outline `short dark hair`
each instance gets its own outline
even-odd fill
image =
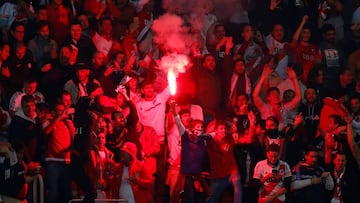
[[[71,28],[71,26],[76,25],[80,25],[81,28],[81,24],[79,20],[75,19],[76,20],[72,20],[69,25],[69,28]]]
[[[205,62],[206,58],[211,56],[211,57],[215,58],[215,56],[213,54],[209,53],[207,54],[205,54],[202,59],[201,62],[203,64]]]
[[[187,113],[190,114],[190,111],[186,109],[183,109],[178,112],[178,113],[180,116],[181,118],[182,115]]]
[[[324,34],[325,34],[330,31],[335,31],[335,27],[333,25],[329,24],[324,24],[322,28],[321,29],[321,33]]]
[[[14,21],[11,25],[10,28],[11,31],[15,31],[18,26],[23,26],[25,29],[25,26],[23,22]]]
[[[110,17],[102,17],[101,19],[100,17],[99,24],[100,26],[103,22],[108,20],[109,21],[112,23],[112,21]]]
[[[278,121],[277,117],[273,116],[268,116],[270,117],[266,118],[266,121],[269,120],[273,121],[278,127],[279,124],[279,119]]]
[[[189,125],[191,125],[191,129],[192,129],[196,126],[194,125],[200,124],[204,125],[204,122],[202,120],[198,119],[193,119],[195,120],[191,120],[191,124]]]
[[[266,92],[266,96],[269,96],[271,92],[276,91],[277,93],[281,93],[280,92],[279,88],[275,87],[270,87]]]
[[[337,155],[344,156],[346,157],[346,153],[343,151],[336,151],[335,154],[334,159]]]
[[[320,151],[318,149],[311,145],[309,146],[308,146],[305,152],[305,155],[307,155],[311,152],[315,152],[317,153]]]
[[[44,26],[48,26],[50,29],[50,23],[47,21],[41,21],[37,23],[37,31],[39,32]]]
[[[37,80],[33,78],[28,78],[30,79],[25,80],[23,84],[25,84],[23,85],[27,84],[37,83]]]
[[[276,144],[270,144],[267,148],[266,152],[280,152],[280,146]]]
[[[224,27],[225,30],[225,28],[224,24],[218,23],[214,26],[214,32],[216,32],[216,30],[220,27]]]
[[[0,50],[4,50],[2,49],[6,46],[9,46],[9,44],[5,42],[0,42]]]
[[[215,125],[215,129],[216,129],[220,126],[226,126],[224,127],[228,128],[228,125],[226,121],[224,120],[216,120]]]
[[[33,96],[31,95],[24,95],[21,100],[21,106],[23,107],[26,103],[33,102],[35,103],[35,100]]]

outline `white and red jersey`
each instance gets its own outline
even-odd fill
[[[305,45],[303,45],[299,43],[297,46],[291,48],[291,50],[295,56],[296,63],[304,65],[303,66],[303,73],[302,78],[301,76],[302,81],[306,82],[307,76],[309,72],[314,66],[316,63],[316,61],[320,61],[322,59],[321,54],[321,52],[318,46],[313,44]]]
[[[279,190],[284,187],[284,179],[292,176],[292,174],[289,166],[286,162],[279,160],[279,163],[275,166],[269,164],[267,160],[262,160],[257,163],[255,167],[254,172],[253,178],[257,179],[261,179],[269,174],[273,173],[275,170],[277,177],[282,177],[280,178],[270,178],[267,180],[265,182],[259,190],[259,197],[264,197],[275,193]],[[285,201],[285,194],[284,194],[277,197],[280,201]]]

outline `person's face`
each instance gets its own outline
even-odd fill
[[[309,152],[306,156],[305,154],[305,162],[310,166],[315,166],[317,163],[318,157],[318,153],[314,151],[311,151],[313,152]]]
[[[323,72],[324,71],[320,70],[319,69],[318,76],[317,80],[316,80],[318,84],[322,84],[323,82]]]
[[[311,35],[311,31],[308,29],[304,29],[302,32],[301,36],[301,40],[304,42],[309,42],[310,40]]]
[[[271,104],[278,104],[280,101],[280,96],[279,92],[274,90],[275,91],[271,91],[267,97],[268,102]]]
[[[237,105],[240,109],[242,106],[247,106],[248,102],[248,101],[245,95],[239,95],[237,99]]]
[[[203,125],[199,123],[197,123],[193,128],[193,134],[197,136],[200,136],[202,134],[203,130]]]
[[[64,103],[65,108],[69,108],[70,107],[72,102],[71,95],[69,94],[64,94],[63,96],[62,94],[61,101],[63,105]]]
[[[97,122],[97,129],[100,131],[106,130],[105,131],[107,130],[107,124],[106,120],[102,117],[100,117]]]
[[[64,57],[70,58],[72,54],[70,48],[68,47],[63,47],[60,52],[61,56]]]
[[[22,149],[23,150],[16,151],[16,154],[18,161],[22,161],[24,156],[24,150]]]
[[[104,147],[106,143],[106,137],[105,133],[99,133],[97,136],[97,143],[99,147]]]
[[[266,120],[265,125],[265,129],[267,130],[271,130],[269,129],[273,130],[278,128],[275,122],[271,120]]]
[[[58,104],[60,105],[56,105],[55,109],[55,113],[54,111],[56,117],[57,117],[61,116],[64,112],[65,110],[65,106],[63,105]]]
[[[33,82],[29,83],[25,83],[24,86],[24,91],[27,95],[31,95],[35,93],[37,88],[37,84],[36,82]]]
[[[206,57],[202,65],[203,65],[203,67],[207,69],[212,71],[213,70],[214,70],[216,66],[216,62],[214,57],[210,55],[206,56]]]
[[[154,88],[152,84],[146,84],[148,85],[144,85],[142,89],[142,92],[145,98],[151,98],[153,97],[155,93],[154,92]]]
[[[82,30],[81,26],[78,24],[73,24],[75,25],[71,25],[70,30],[70,34],[72,39],[77,41],[78,40],[80,39]]]
[[[342,82],[343,81],[345,85],[347,85],[351,84],[353,80],[353,76],[350,71],[345,71],[340,77],[342,78]]]
[[[131,90],[135,91],[137,88],[137,79],[136,78],[132,78],[128,81],[128,85]]]
[[[245,70],[245,66],[243,61],[237,61],[235,64],[234,71],[239,74],[242,74]]]
[[[182,114],[180,118],[181,118],[181,120],[182,124],[186,127],[189,127],[190,125],[191,120],[190,113],[185,113],[183,114]]]
[[[87,80],[90,72],[88,69],[79,69],[81,70],[77,70],[76,74],[79,81],[82,82]]]
[[[293,91],[286,91],[283,96],[283,101],[286,102],[290,102],[295,96],[295,92]]]
[[[216,135],[221,137],[222,138],[226,136],[227,130],[226,126],[224,125],[219,125],[216,130]]]
[[[133,159],[129,153],[122,151],[120,153],[120,160],[123,164],[124,163],[125,166],[129,166],[131,163]]]
[[[29,101],[31,102],[28,102],[23,105],[22,104],[22,108],[25,116],[26,115],[28,117],[33,119],[34,117],[35,119],[36,113],[36,106],[35,102]]]
[[[39,34],[42,38],[47,39],[49,38],[50,30],[49,32],[49,28],[46,24],[45,26],[41,27],[39,31]]]
[[[121,63],[122,60],[124,60],[125,56],[123,53],[118,53],[116,56],[115,60],[119,63]]]
[[[282,25],[277,24],[277,25],[274,26],[272,31],[272,35],[274,39],[278,41],[282,41],[284,37],[284,29]]]
[[[217,26],[214,31],[214,33],[215,37],[219,40],[222,39],[226,35],[224,26]]]
[[[344,169],[346,164],[346,159],[345,155],[337,154],[334,159],[333,162],[336,170],[340,170],[339,171]]]
[[[26,47],[25,46],[21,46],[17,48],[16,49],[15,53],[16,57],[20,60],[24,58],[23,57],[25,56],[26,51]]]
[[[109,35],[112,34],[112,24],[110,20],[104,20],[101,25],[100,28],[100,32],[105,35]]]
[[[81,27],[83,30],[88,28],[89,27],[89,23],[88,18],[86,15],[80,15],[78,18],[79,21],[81,25]]]
[[[8,56],[9,58],[10,53],[10,49],[9,45],[5,45],[0,51],[0,55],[1,61],[3,61],[7,60]]]
[[[22,25],[20,25],[16,27],[14,31],[12,31],[12,34],[15,40],[18,41],[23,41],[25,34],[25,27]]]
[[[119,128],[125,126],[125,120],[123,116],[121,115],[116,115],[113,120],[113,123],[115,127]]]
[[[246,41],[250,41],[254,36],[254,32],[251,26],[245,26],[241,34],[241,35],[245,42]]]
[[[335,123],[335,119],[331,117],[329,117],[328,122],[328,131],[330,132],[335,130],[338,126],[339,125]]]
[[[99,52],[95,54],[93,58],[93,62],[95,66],[95,67],[99,67],[103,65],[104,65],[105,55],[101,52]]]
[[[359,99],[355,98],[353,98],[353,100],[352,98],[350,102],[351,110],[354,114],[355,113],[359,112],[360,108],[360,103]]]
[[[329,43],[334,43],[335,41],[335,31],[332,30],[327,32],[324,34],[324,39]]]
[[[40,21],[47,21],[48,19],[48,14],[46,9],[42,9],[40,10],[39,10],[36,16],[39,22]]]
[[[274,165],[278,162],[279,158],[279,152],[269,151],[266,153],[268,161],[272,164]]]
[[[317,96],[315,90],[311,88],[310,88],[306,90],[305,94],[305,98],[307,102],[307,103],[312,104],[316,102],[317,98]]]

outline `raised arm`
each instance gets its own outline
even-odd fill
[[[288,107],[291,109],[293,109],[297,108],[298,105],[301,100],[301,92],[298,81],[296,74],[292,68],[287,68],[287,71],[286,69],[289,78],[293,84],[295,93],[295,97],[288,103]]]
[[[174,116],[175,122],[177,125],[179,129],[180,135],[182,136],[185,132],[186,131],[185,128],[182,123],[180,119],[180,117],[177,113],[176,109],[176,105],[175,101],[171,101],[169,102],[170,108],[170,109],[172,112]]]
[[[268,78],[273,71],[268,65],[265,65],[264,69],[260,78],[257,84],[254,89],[252,96],[253,96],[253,99],[255,106],[259,109],[263,108],[261,107],[266,103],[261,99],[260,95],[261,89],[264,83]]]
[[[293,36],[292,41],[291,45],[292,43],[292,45],[296,45],[300,36],[304,26],[308,19],[308,16],[306,15],[304,16],[303,16],[302,20]]]

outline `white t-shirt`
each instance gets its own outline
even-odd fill
[[[140,121],[143,125],[153,127],[158,135],[159,137],[159,141],[162,142],[166,139],[164,139],[165,131],[165,119],[166,103],[170,96],[169,86],[160,93],[159,94],[158,93],[152,101],[146,101],[142,98],[137,104],[136,102],[136,107]]]
[[[266,176],[270,173],[273,173],[273,170],[276,170],[278,174],[282,176],[282,180],[267,180],[259,190],[259,195],[263,197],[271,194],[276,192],[283,187],[283,179],[288,178],[286,177],[291,177],[292,175],[289,165],[285,162],[279,159],[279,163],[274,167],[271,165],[269,165],[267,160],[262,160],[257,163],[255,167],[254,172],[253,178],[257,179],[261,179]],[[277,198],[281,201],[285,201],[285,194],[278,196]]]

